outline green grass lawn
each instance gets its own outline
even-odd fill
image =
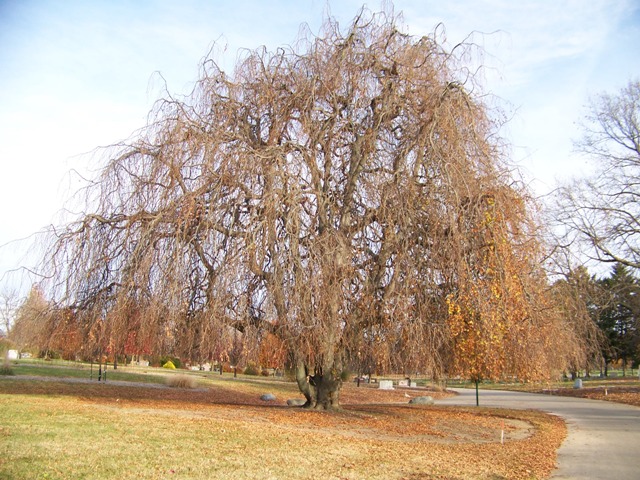
[[[498,382],[484,381],[479,383],[479,388],[484,389],[496,389],[520,391],[527,391],[531,392],[536,391],[567,388],[571,388],[575,385],[573,380],[565,380],[561,381],[533,382]],[[626,376],[623,376],[621,371],[614,376],[602,377],[597,376],[585,377],[581,377],[584,387],[624,386],[640,386],[640,380],[635,372],[632,376],[629,369]],[[475,388],[475,383],[470,381],[452,381],[450,380],[446,382],[446,386],[452,388]]]
[[[115,371],[110,364],[107,368],[106,384],[114,381],[156,384],[168,384],[170,377],[187,375],[196,379],[196,387],[209,388],[218,386],[225,388],[233,385],[232,388],[249,393],[259,394],[264,393],[264,385],[268,384],[269,391],[277,395],[293,397],[300,395],[296,384],[281,378],[257,376],[239,374],[235,376],[231,373],[225,373],[221,375],[217,372],[192,371],[179,369],[175,370],[153,367],[125,367],[119,366]],[[98,382],[98,366],[76,362],[31,360],[21,360],[12,362],[11,369],[15,375],[24,375],[40,377],[85,379]]]
[[[122,381],[158,384],[166,383],[168,375],[189,375],[197,378],[198,384],[205,388],[230,381],[252,385],[260,385],[266,382],[273,385],[276,391],[295,395],[297,389],[291,387],[291,383],[282,378],[255,376],[239,374],[235,377],[226,371],[222,376],[217,372],[177,370],[150,367],[120,366],[115,370],[110,363],[107,368],[107,381]],[[45,361],[41,359],[23,359],[11,363],[12,370],[17,375],[27,375],[52,377],[91,378],[97,381],[98,375],[98,365],[60,360]],[[480,382],[480,389],[498,389],[522,391],[537,391],[564,388],[573,388],[573,380],[525,383],[519,382]],[[602,378],[596,375],[582,378],[584,387],[626,386],[640,386],[637,370],[628,369],[624,378],[621,370],[611,370],[612,376]],[[428,379],[414,378],[420,386],[433,386],[459,388],[475,388],[474,382],[463,380],[449,380],[435,383]],[[387,377],[395,381],[405,378],[401,375]]]
[[[223,420],[196,415],[191,416],[170,411],[147,412],[133,408],[120,408],[88,404],[73,398],[4,398],[0,397],[0,401],[15,401],[3,406],[0,449],[0,477],[18,479],[88,479],[101,478],[124,479],[197,478],[252,478],[251,468],[257,468],[267,455],[275,478],[286,478],[292,471],[280,457],[279,462],[273,458],[295,450],[291,444],[286,450],[275,446],[287,442],[262,429],[254,429],[240,423],[226,426]]]
[[[145,367],[108,367],[107,382],[97,382],[97,367],[76,362],[29,360],[18,360],[10,365],[16,376],[0,376],[0,479],[28,480],[35,479],[67,480],[112,479],[132,480],[191,479],[299,479],[322,478],[360,480],[379,479],[544,479],[554,466],[556,450],[565,434],[564,424],[554,416],[524,411],[501,413],[490,409],[469,410],[436,407],[412,410],[405,405],[368,407],[366,402],[352,405],[342,413],[312,412],[284,407],[284,399],[301,396],[295,383],[281,378],[239,375]],[[517,418],[533,426],[533,436],[499,444],[500,418]],[[482,388],[534,390],[572,386],[572,381],[543,384],[483,383]],[[371,395],[369,404],[380,404],[379,390],[372,385],[359,389],[349,382],[343,388],[345,396]],[[584,378],[585,385],[639,384],[637,377]],[[155,388],[178,375],[196,379],[196,389]],[[274,393],[281,403],[270,406],[259,401],[261,393]],[[470,441],[457,434],[475,431],[481,441]],[[417,379],[420,385],[431,384],[426,379]],[[484,444],[486,434],[494,439]],[[455,385],[473,387],[471,382]],[[49,377],[47,382],[32,378]],[[87,381],[60,381],[67,378]]]
[[[28,366],[30,374],[52,374],[49,382],[17,377],[0,377],[0,479],[25,480],[94,480],[103,479],[134,480],[284,479],[301,480],[316,478],[362,480],[442,479],[479,480],[545,478],[555,463],[555,452],[565,434],[564,424],[558,418],[537,412],[460,409],[441,407],[412,408],[407,405],[353,405],[341,412],[329,413],[290,408],[259,402],[259,394],[270,391],[282,399],[296,395],[297,387],[293,382],[195,372],[153,370],[154,374],[129,372],[133,377],[188,375],[199,377],[207,389],[158,388],[111,383],[59,381],[59,370],[86,370],[62,365]],[[500,444],[500,427],[504,419],[515,419],[531,426],[534,434]],[[350,386],[351,391],[365,395],[377,390]],[[250,403],[235,403],[242,399]]]
[[[20,360],[12,365],[12,369],[16,375],[30,375],[34,376],[84,378],[97,380],[100,366],[96,365],[68,362],[57,362],[53,363],[49,362]],[[135,371],[130,369],[130,367],[119,367],[116,371],[111,364],[107,371],[107,380],[112,380],[151,383],[163,383],[163,378],[156,374],[148,374],[143,371]]]

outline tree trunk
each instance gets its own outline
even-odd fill
[[[323,410],[331,410],[339,408],[339,392],[342,385],[342,381],[339,375],[335,375],[334,372],[324,373],[321,368],[316,368],[313,375],[309,375],[309,368],[304,363],[298,362],[296,370],[296,378],[300,391],[306,397],[306,402],[303,407],[304,408]]]

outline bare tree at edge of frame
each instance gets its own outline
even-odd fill
[[[576,148],[594,162],[594,174],[588,177],[576,180],[560,188],[556,196],[558,207],[556,211],[557,220],[564,232],[563,243],[586,253],[588,257],[599,262],[620,263],[634,269],[640,269],[640,80],[630,82],[616,94],[602,93],[591,100],[588,113],[583,124],[583,136],[576,144]]]

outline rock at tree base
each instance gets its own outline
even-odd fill
[[[297,398],[293,398],[295,399],[288,399],[287,401],[287,405],[290,406],[303,406],[306,402],[306,400]]]
[[[434,399],[430,396],[420,396],[418,397],[412,398],[409,402],[410,404],[427,405],[433,405],[434,403]]]
[[[276,399],[275,395],[274,395],[270,393],[268,394],[264,394],[259,398],[263,401],[275,401]]]

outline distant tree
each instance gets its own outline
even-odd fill
[[[562,316],[566,319],[566,323],[573,333],[566,340],[570,342],[567,349],[569,355],[568,370],[572,378],[576,378],[581,370],[588,372],[594,368],[599,368],[603,366],[603,356],[606,369],[606,356],[609,349],[606,337],[599,327],[599,320],[605,301],[605,297],[596,278],[589,273],[586,267],[582,266],[568,271],[565,276],[554,283],[552,290],[554,301]]]
[[[594,173],[586,178],[577,180],[560,188],[557,194],[557,219],[565,231],[564,243],[576,247],[586,246],[585,253],[595,260],[623,264],[635,269],[640,267],[640,82],[636,80],[631,82],[616,94],[601,93],[591,101],[589,112],[583,125],[584,135],[576,144],[577,149],[594,162]]]
[[[21,349],[29,349],[46,350],[47,337],[45,333],[45,328],[50,310],[51,306],[48,300],[46,299],[42,290],[39,286],[34,286],[27,297],[18,308],[15,317],[14,323],[9,333],[9,339],[15,343]]]
[[[20,303],[20,298],[15,290],[5,289],[0,294],[0,336],[7,336],[13,324],[16,315],[16,311]]]
[[[105,333],[141,328],[156,332],[156,341],[189,354],[189,358],[206,358],[218,349],[216,339],[232,328],[248,348],[266,331],[277,337],[293,355],[298,385],[309,407],[328,409],[338,405],[343,371],[358,353],[384,368],[417,370],[435,376],[454,374],[488,378],[509,374],[528,379],[548,375],[552,367],[563,368],[566,330],[545,297],[548,285],[541,269],[543,254],[530,201],[505,164],[494,124],[477,86],[459,58],[429,37],[414,38],[399,31],[392,17],[362,13],[344,33],[329,19],[319,36],[298,41],[299,48],[247,52],[230,78],[210,59],[203,64],[201,78],[190,98],[159,101],[153,119],[138,140],[117,149],[88,191],[87,209],[93,210],[58,231],[48,256],[55,298]],[[139,304],[144,321],[136,324],[120,305]],[[232,345],[229,359],[240,349]]]
[[[235,378],[237,375],[237,371],[245,353],[245,345],[242,332],[240,332],[236,329],[232,329],[231,340],[229,347],[227,351],[227,357],[233,369]]]
[[[640,285],[637,279],[630,273],[630,269],[625,265],[617,263],[612,269],[610,276],[603,278],[600,282],[607,296],[607,301],[599,317],[599,325],[609,341],[609,347],[606,358],[608,362],[613,361],[621,361],[624,373],[628,365],[638,365],[640,358]]]

